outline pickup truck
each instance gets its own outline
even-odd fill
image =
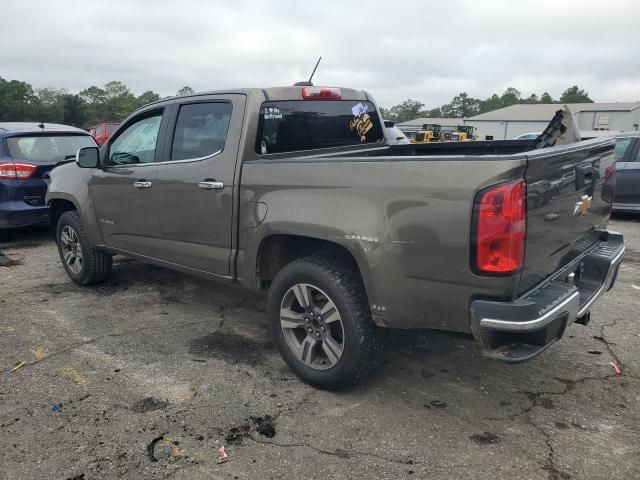
[[[101,148],[80,148],[75,161],[54,168],[46,198],[63,267],[74,282],[86,286],[106,280],[112,269],[112,255],[119,254],[212,279],[234,283],[254,291],[268,291],[269,322],[274,341],[287,364],[302,380],[322,388],[345,388],[374,371],[383,354],[387,328],[431,328],[472,334],[494,358],[510,362],[529,360],[560,338],[571,323],[588,323],[593,302],[613,286],[624,251],[623,236],[606,230],[611,208],[615,158],[613,138],[564,143],[573,121],[570,114],[534,141],[484,141],[438,144],[388,145],[384,138],[383,121],[370,94],[357,89],[303,86],[216,91],[161,100],[136,110]]]

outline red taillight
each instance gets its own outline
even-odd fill
[[[476,202],[476,213],[475,266],[478,273],[499,274],[510,274],[520,269],[523,263],[526,233],[526,186],[524,181],[499,185],[481,192]]]
[[[30,178],[36,170],[37,166],[31,164],[23,163],[2,163],[0,166],[0,179],[9,179],[13,180],[18,179],[18,180]]]
[[[302,87],[302,95],[304,100],[342,100],[341,91],[339,88],[331,87]]]

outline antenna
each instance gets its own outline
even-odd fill
[[[322,58],[321,55],[316,63],[314,68],[310,76],[308,81],[305,81],[297,82],[293,85],[295,86],[313,86],[312,79]]]
[[[320,56],[309,78],[308,82],[311,83],[313,77],[322,58],[321,56]]]

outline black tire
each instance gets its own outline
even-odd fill
[[[11,231],[8,229],[0,229],[0,242],[5,242],[10,240],[11,236]]]
[[[60,216],[56,229],[56,241],[62,264],[70,278],[77,284],[82,285],[93,285],[104,281],[110,276],[112,269],[112,256],[104,251],[99,250],[91,243],[81,222],[79,215],[74,211],[67,211]],[[81,248],[82,265],[79,272],[74,272],[66,262],[64,256],[61,237],[63,229],[68,226],[77,234],[78,242]]]
[[[370,376],[383,358],[387,336],[386,329],[376,326],[373,322],[361,276],[354,265],[344,259],[314,255],[293,261],[282,269],[276,276],[270,288],[268,303],[271,330],[276,346],[287,364],[304,382],[323,389],[336,390],[353,386]],[[335,306],[341,318],[343,334],[343,352],[339,361],[328,369],[318,371],[299,360],[292,349],[287,343],[280,321],[280,308],[289,289],[298,284],[308,284],[317,287],[326,293]]]

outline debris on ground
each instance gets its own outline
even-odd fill
[[[147,445],[147,454],[151,462],[156,462],[158,461],[156,457],[155,456],[155,447],[158,442],[164,439],[164,435],[167,433],[163,433],[163,434],[156,437]]]
[[[610,362],[608,365],[613,368],[617,376],[622,374],[622,372],[619,366],[614,362]]]
[[[18,363],[9,371],[14,372],[15,372],[19,369],[23,367],[27,362],[28,361],[24,360]]]
[[[25,258],[24,254],[16,252],[6,253],[0,252],[0,266],[5,267],[10,267],[18,264],[22,262]]]
[[[268,438],[272,438],[276,434],[275,427],[273,419],[270,415],[266,415],[263,417],[250,417],[254,424],[258,433]]]
[[[485,431],[481,434],[476,434],[469,436],[469,439],[480,445],[486,445],[499,443],[501,440],[499,436],[489,431]]]
[[[58,412],[61,410],[62,406],[62,404],[54,403],[55,404],[51,404],[50,408],[52,412]]]
[[[220,464],[224,463],[228,461],[228,455],[225,450],[224,446],[221,446],[218,450],[218,458],[216,462],[216,463]]]

